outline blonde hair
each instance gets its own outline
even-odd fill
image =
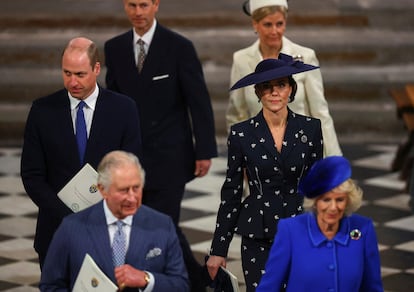
[[[288,10],[286,7],[277,5],[273,5],[275,6],[267,6],[256,9],[252,14],[251,17],[253,21],[258,22],[260,21],[267,16],[275,13],[278,12],[282,13],[286,20],[288,15]]]
[[[331,192],[344,193],[348,195],[348,200],[347,205],[345,211],[345,215],[350,215],[354,212],[359,209],[362,204],[363,190],[358,186],[354,180],[348,179],[338,186],[331,190]],[[308,199],[310,198],[305,198],[304,203],[304,207],[307,209],[315,209],[316,201],[324,194],[322,194],[314,198]]]

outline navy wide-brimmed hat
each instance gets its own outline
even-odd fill
[[[314,198],[325,193],[330,191],[350,178],[352,172],[350,162],[345,158],[341,156],[329,156],[320,160],[319,160],[313,164],[307,175],[301,178],[298,187],[298,192],[308,198]]]
[[[256,67],[254,72],[249,74],[242,78],[233,85],[229,90],[232,90],[259,83],[272,80],[291,76],[291,75],[320,68],[309,64],[306,64],[299,60],[294,60],[291,56],[284,54],[280,53],[278,59],[266,59],[260,62]]]

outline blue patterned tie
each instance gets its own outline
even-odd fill
[[[76,119],[76,136],[78,147],[79,154],[81,165],[83,165],[84,161],[84,156],[86,148],[87,142],[87,131],[85,119],[83,109],[86,104],[84,101],[80,101],[78,105],[78,107]]]
[[[114,237],[112,245],[112,256],[114,267],[116,267],[124,264],[125,260],[126,250],[126,238],[125,234],[123,230],[124,222],[120,220],[116,221],[117,229],[114,235]]]

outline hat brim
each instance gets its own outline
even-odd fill
[[[249,0],[248,0],[244,2],[242,6],[242,9],[244,13],[248,16],[252,16],[251,15],[249,4]]]
[[[314,66],[309,64],[305,64],[300,61],[296,61],[290,64],[280,67],[274,68],[266,71],[258,72],[254,72],[249,74],[242,78],[233,85],[229,90],[234,90],[251,85],[260,83],[272,80],[290,76],[296,74],[312,70],[320,68],[318,66]]]

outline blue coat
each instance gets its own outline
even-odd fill
[[[298,292],[302,291],[311,292],[330,291],[334,292],[365,291],[373,292],[383,291],[381,278],[379,250],[375,230],[371,220],[359,215],[352,215],[341,219],[339,231],[332,240],[328,240],[320,231],[314,213],[308,213],[295,217],[279,221],[278,230],[266,266],[265,272],[256,291],[261,292],[279,291],[282,284],[287,283],[287,292],[291,291]],[[350,232],[359,229],[361,235],[359,239],[351,239]]]
[[[41,291],[57,291],[55,289],[62,289],[58,291],[71,291],[86,253],[90,255],[102,271],[116,284],[112,260],[109,234],[102,202],[65,218],[56,232],[48,252],[41,276],[40,287]],[[183,292],[188,291],[187,275],[180,246],[172,220],[167,216],[142,205],[133,217],[128,250],[126,256],[125,263],[141,270],[149,271],[154,275],[155,281],[154,292],[172,291]],[[149,256],[156,247],[162,251],[159,255]]]
[[[41,98],[34,101],[27,119],[24,137],[24,142],[21,160],[21,175],[26,192],[39,209],[34,246],[36,251],[44,256],[55,231],[64,217],[73,212],[56,195],[81,168],[76,139],[74,132],[69,99],[67,90],[61,90],[46,97]],[[140,157],[141,149],[141,139],[138,112],[130,99],[117,93],[104,89],[100,87],[89,135],[85,156],[85,163],[89,163],[95,170],[105,154],[113,150],[122,150],[131,152]]]
[[[105,42],[105,55],[107,71],[106,76],[106,82],[108,88],[126,95],[135,100],[140,115],[143,143],[143,168],[147,171],[145,189],[164,189],[173,186],[181,186],[194,178],[195,160],[210,159],[217,155],[213,112],[201,65],[193,45],[189,40],[157,23],[153,38],[142,70],[139,74],[135,64],[132,29]]]
[[[296,114],[289,110],[283,145],[280,154],[276,149],[273,138],[261,111],[256,117],[232,126],[230,132],[228,140],[228,167],[225,181],[221,190],[221,203],[217,217],[217,223],[213,241],[211,254],[225,257],[234,232],[253,239],[266,239],[273,240],[276,230],[277,223],[280,218],[290,217],[302,213],[303,196],[297,195],[297,185],[301,176],[305,174],[314,162],[322,158],[323,152],[321,124],[320,120]],[[242,203],[244,172],[248,176],[250,194]]]

